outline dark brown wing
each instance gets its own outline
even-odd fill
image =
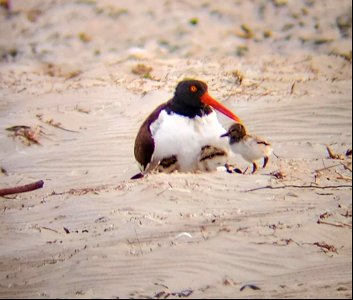
[[[159,115],[162,110],[166,108],[168,103],[164,103],[155,109],[144,122],[141,127],[136,138],[135,143],[134,151],[135,157],[143,169],[141,171],[145,171],[152,158],[154,152],[155,146],[150,127],[153,122],[158,119]]]
[[[252,135],[250,136],[255,140],[258,145],[271,146],[273,146],[270,143],[260,137]]]
[[[267,146],[271,146],[271,144],[266,141],[257,141],[257,144],[262,145],[260,144]]]

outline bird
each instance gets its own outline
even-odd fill
[[[147,118],[141,126],[136,137],[134,149],[134,154],[140,168],[141,173],[136,175],[131,179],[137,179],[142,177],[146,174],[157,171],[158,172],[171,173],[175,171],[186,172],[209,171],[213,171],[219,166],[225,163],[229,150],[229,145],[220,136],[225,130],[219,121],[217,117],[216,111],[220,112],[237,123],[242,122],[239,117],[209,94],[207,84],[203,81],[191,79],[185,79],[178,83],[172,99],[158,106]]]
[[[234,123],[229,129],[227,133],[220,136],[229,138],[229,144],[232,151],[234,153],[240,154],[245,160],[253,164],[253,175],[258,170],[257,161],[264,158],[263,169],[267,166],[269,160],[269,156],[273,153],[273,148],[271,144],[265,140],[257,136],[248,134],[246,128],[243,123]]]

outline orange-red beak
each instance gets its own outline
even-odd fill
[[[212,107],[218,111],[225,115],[233,120],[238,123],[243,123],[240,118],[223,105],[219,102],[213,98],[206,92],[201,98],[202,103],[203,103]]]

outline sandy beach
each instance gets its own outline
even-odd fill
[[[24,185],[40,180],[44,180],[44,188],[32,192],[0,197],[0,298],[191,298],[352,298],[352,3],[347,0],[199,1],[75,0],[25,1],[0,1],[0,189]],[[135,137],[143,121],[156,106],[170,99],[178,82],[185,78],[196,78],[207,82],[211,94],[242,118],[250,131],[269,140],[275,149],[268,166],[255,174],[229,174],[224,172],[189,174],[178,173],[150,175],[140,180],[129,180],[139,171],[133,153]],[[238,155],[231,161],[243,170],[251,166]],[[219,115],[220,122],[228,129],[232,121]]]

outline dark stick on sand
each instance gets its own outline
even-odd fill
[[[42,188],[44,184],[44,181],[42,180],[29,184],[12,188],[0,189],[0,197],[4,197],[3,196],[15,194],[28,192],[36,190]]]

